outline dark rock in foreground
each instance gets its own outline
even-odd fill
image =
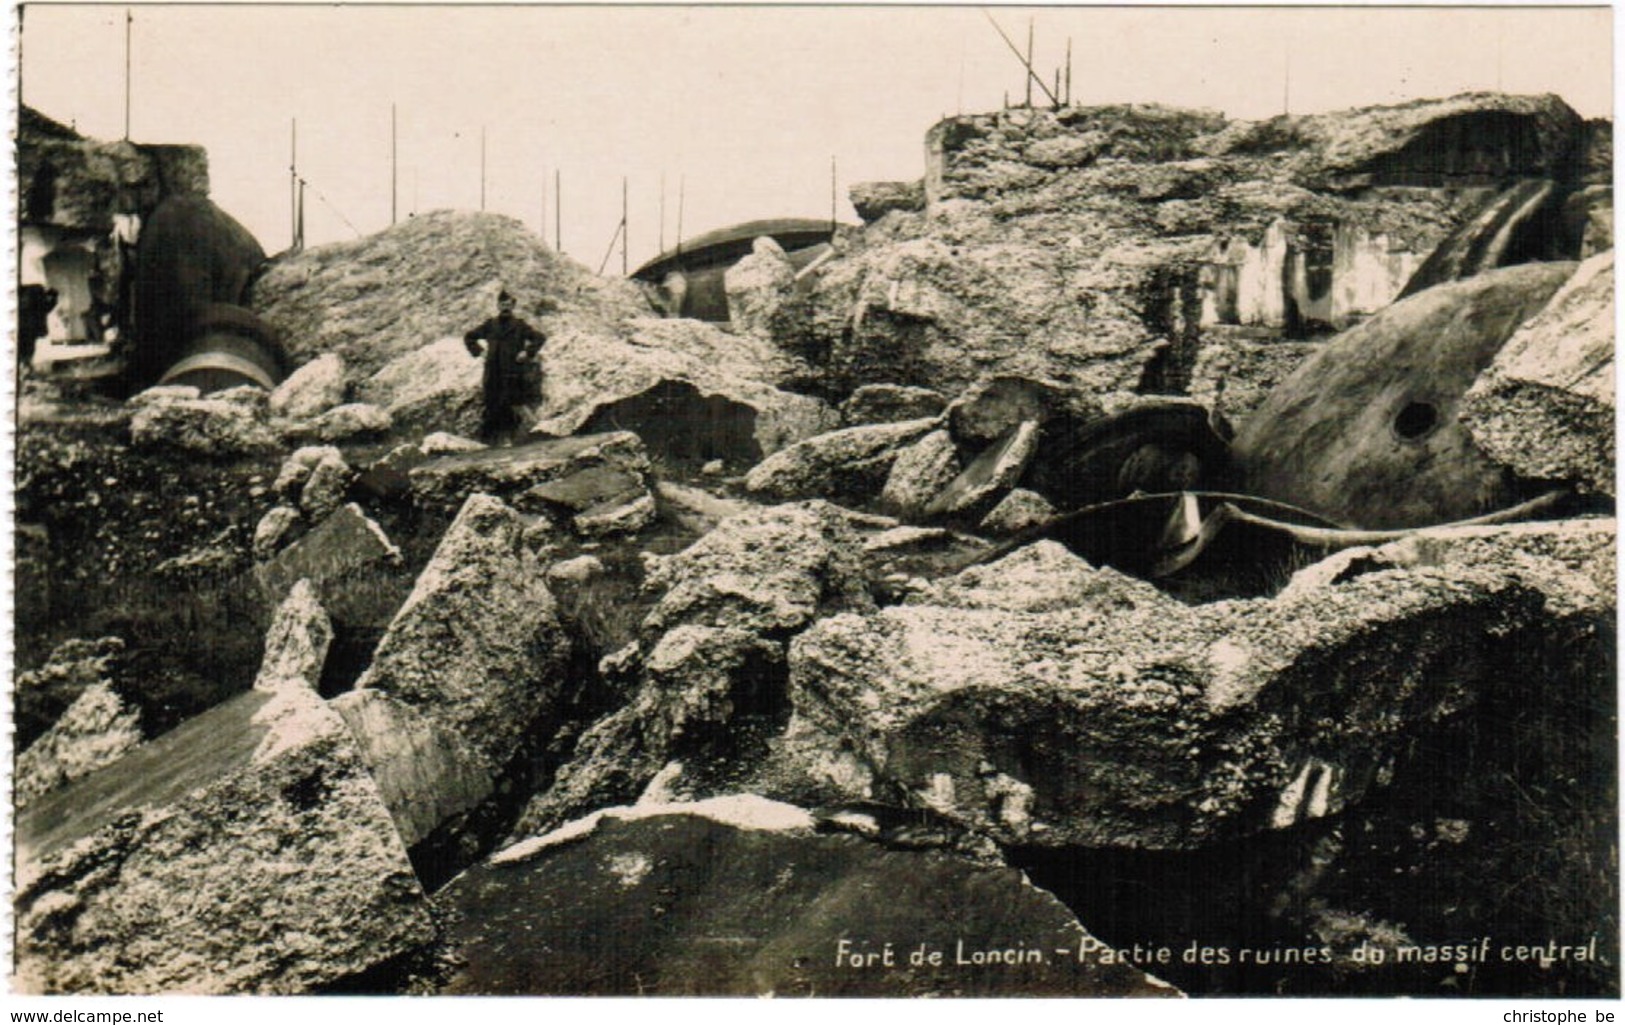
[[[456,994],[884,996],[1173,996],[1175,990],[1129,965],[1103,963],[1102,946],[1060,902],[1012,868],[985,865],[941,852],[889,850],[853,835],[816,835],[811,816],[790,806],[743,795],[693,804],[615,809],[569,825],[552,835],[511,848],[454,881],[437,899],[456,916],[449,940],[457,966],[444,990]]]

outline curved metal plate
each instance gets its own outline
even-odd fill
[[[1237,490],[1301,506],[1340,523],[1363,528],[1411,527],[1463,519],[1512,504],[1519,499],[1511,474],[1480,451],[1456,417],[1461,398],[1521,323],[1540,310],[1575,268],[1573,263],[1519,265],[1436,286],[1391,306],[1363,324],[1336,337],[1280,384],[1251,416],[1230,449],[1240,478]]]

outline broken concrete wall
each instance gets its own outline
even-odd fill
[[[638,317],[624,322],[624,334],[569,331],[550,342],[543,352],[543,403],[536,432],[556,436],[587,430],[635,430],[651,450],[678,461],[722,459],[740,469],[788,445],[838,425],[838,415],[820,399],[783,390],[780,385],[807,374],[806,367],[759,336],[728,333],[714,325],[693,320]]]
[[[845,238],[814,289],[808,327],[832,387],[884,380],[953,390],[990,371],[1006,370],[1098,389],[1182,394],[1211,327],[1253,326],[1300,338],[1348,327],[1392,302],[1432,250],[1504,184],[1522,176],[1549,176],[1559,184],[1554,203],[1577,185],[1581,122],[1558,98],[1481,95],[1254,123],[1228,122],[1219,114],[1146,105],[1044,110],[1019,109],[947,119],[928,132],[924,213],[897,210]],[[1422,153],[1436,143],[1447,156]]]
[[[134,248],[143,223],[167,196],[206,197],[209,190],[207,155],[201,147],[144,145],[125,141],[104,142],[87,138],[29,108],[21,108],[17,139],[21,307],[35,318],[20,325],[20,351],[26,359],[33,351],[37,331],[53,343],[103,343],[131,328],[131,313],[125,300],[125,288],[134,270]],[[55,303],[34,301],[53,292]]]
[[[826,758],[829,786],[851,788],[853,801],[881,794],[952,818],[1012,845],[1187,849],[1332,813],[1362,799],[1410,743],[1511,683],[1506,664],[1555,637],[1573,646],[1570,667],[1603,664],[1586,653],[1611,642],[1596,624],[1607,619],[1612,598],[1595,584],[1584,539],[1559,543],[1536,531],[1510,530],[1477,540],[1495,559],[1456,554],[1417,556],[1307,583],[1276,599],[1244,599],[1191,608],[1111,570],[1094,570],[1056,546],[1034,546],[875,613],[832,615],[791,642],[792,737],[818,736],[817,750],[846,752],[846,763]],[[1592,595],[1589,628],[1576,631],[1576,596]],[[1581,677],[1577,689],[1601,684]]]
[[[568,644],[558,620],[556,605],[532,556],[521,545],[522,524],[516,512],[487,494],[469,497],[389,627],[357,688],[385,693],[460,736],[483,758],[486,768],[494,774],[512,757],[521,739],[555,708],[563,685],[563,666]]]
[[[1374,234],[1362,224],[1273,221],[1256,243],[1237,236],[1215,244],[1203,265],[1202,325],[1230,324],[1289,328],[1301,334],[1312,326],[1343,328],[1389,305],[1421,265],[1426,254],[1400,248],[1384,234]]]

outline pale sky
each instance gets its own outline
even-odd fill
[[[309,244],[356,237],[390,223],[390,104],[398,118],[398,213],[480,206],[480,135],[486,129],[486,207],[541,229],[545,188],[547,240],[555,236],[553,174],[563,175],[563,249],[596,270],[620,220],[622,176],[629,178],[631,267],[675,243],[680,177],[685,237],[738,221],[777,216],[829,216],[831,157],[835,158],[839,218],[854,220],[845,190],[856,181],[920,177],[925,131],[941,116],[989,110],[1022,98],[1023,70],[979,7],[177,6],[134,4],[131,135],[138,142],[194,142],[209,150],[214,199],[275,252],[289,244],[289,124],[297,118],[300,173],[307,179],[306,233]],[[1021,48],[1033,19],[1036,65],[1049,81],[1071,41],[1074,103],[1151,102],[1216,109],[1238,119],[1317,112],[1481,89],[1557,93],[1587,117],[1612,117],[1610,8],[1316,8],[992,7],[992,14]],[[33,3],[24,6],[21,39],[21,101],[96,138],[123,136],[125,6]],[[618,242],[606,270],[621,268]]]

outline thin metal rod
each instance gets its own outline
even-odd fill
[[[620,227],[622,267],[623,278],[628,274],[628,254],[627,247],[629,234],[628,213],[628,178],[623,176],[622,205],[622,215]]]
[[[1469,519],[1425,527],[1373,530],[1326,528],[1277,521],[1250,513],[1229,502],[1221,503],[1203,523],[1197,536],[1176,549],[1162,554],[1151,568],[1151,577],[1161,577],[1171,575],[1194,561],[1229,523],[1238,523],[1265,528],[1283,535],[1302,545],[1333,550],[1384,544],[1402,539],[1419,531],[1495,525],[1531,519],[1554,508],[1571,494],[1566,488],[1546,493],[1514,506]]]
[[[1063,96],[1065,105],[1070,107],[1072,99],[1072,41],[1069,36],[1067,40],[1065,86]]]
[[[1030,16],[1026,56],[1023,64],[1031,71],[1033,64],[1034,34],[1034,21]],[[1030,109],[1032,105],[1032,82],[1038,77],[1030,73],[1025,83],[1026,89],[1024,106]]]
[[[618,225],[614,234],[613,234],[597,272],[601,276],[607,266],[609,260],[614,251],[616,241],[623,235],[624,221]]]
[[[124,140],[128,141],[131,136],[131,70],[132,36],[133,14],[127,7],[126,14],[124,104]]]
[[[1283,96],[1283,114],[1290,114],[1291,65],[1291,49],[1290,41],[1284,53]]]
[[[676,230],[676,252],[680,255],[682,250],[683,236],[683,225],[684,205],[686,189],[686,175],[680,175]]]
[[[1060,95],[1062,90],[1061,81],[1061,70],[1058,66],[1055,70],[1054,91],[1054,95]],[[1059,101],[1056,101],[1054,105],[1059,108]]]
[[[836,157],[832,154],[830,165],[830,226],[832,234],[836,227],[837,187],[837,172]]]
[[[289,166],[290,180],[290,248],[297,250],[299,245],[298,196],[297,151],[297,118],[291,120],[290,162]]]
[[[1021,52],[988,11],[983,9],[984,14],[1017,59],[1022,62],[1027,72],[1029,82],[1036,81],[1039,87],[1048,95],[1048,87],[1037,75],[1033,69],[1030,60],[1023,58]],[[1004,104],[1008,107],[1008,93]],[[1052,94],[1049,98],[1054,102],[1055,98]]]

